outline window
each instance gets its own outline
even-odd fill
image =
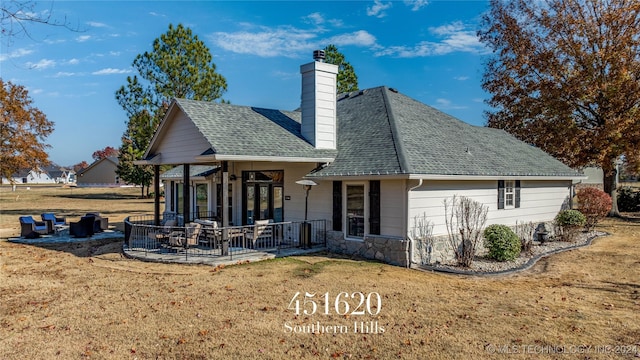
[[[515,185],[513,180],[509,180],[505,181],[505,205],[504,203],[505,208],[512,208],[514,207],[515,193]]]
[[[521,180],[498,180],[498,209],[506,209],[519,208],[520,206]]]

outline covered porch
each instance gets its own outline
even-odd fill
[[[160,174],[160,164],[155,164],[154,214],[128,217],[125,221],[125,252],[135,252],[137,257],[150,258],[159,256],[187,258],[223,258],[234,259],[245,255],[263,252],[280,255],[294,251],[326,248],[328,221],[317,211],[306,212],[313,205],[308,196],[309,186],[305,187],[297,182],[313,168],[311,164],[303,163],[237,161],[233,162],[222,161],[218,163],[178,165]],[[160,186],[161,182],[164,186],[164,205]]]
[[[202,262],[215,259],[224,259],[235,261],[254,255],[267,254],[278,256],[320,250],[326,248],[327,234],[327,222],[323,220],[293,221],[275,222],[259,221],[253,225],[219,227],[217,222],[207,219],[196,219],[184,225],[179,219],[169,217],[162,221],[165,225],[154,225],[154,215],[147,216],[132,216],[125,219],[125,231],[124,250],[126,254],[139,258],[162,261],[176,260]]]

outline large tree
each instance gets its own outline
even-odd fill
[[[335,45],[331,44],[324,48],[325,54],[325,62],[332,64],[337,65],[339,70],[337,76],[337,93],[339,94],[358,90],[358,78],[352,65],[346,61],[344,54],[341,53]]]
[[[50,146],[43,142],[53,132],[54,123],[48,120],[45,115],[37,108],[32,106],[33,101],[24,87],[10,82],[4,82],[0,77],[0,110],[2,114],[0,121],[0,184],[3,177],[12,181],[12,175],[20,170],[25,168],[36,169],[49,165],[48,155],[45,149]]]
[[[149,143],[154,132],[167,110],[172,97],[208,101],[213,101],[220,98],[227,88],[225,77],[217,73],[213,58],[207,46],[189,29],[180,24],[176,26],[170,25],[168,31],[153,41],[153,51],[137,55],[132,64],[138,74],[127,78],[127,83],[116,92],[116,99],[128,115],[127,129],[124,134],[119,157],[118,175],[127,182],[145,186],[149,185],[153,174],[151,167],[142,167],[134,169],[133,161],[140,159]]]
[[[616,162],[622,156],[634,163],[640,162],[640,44],[640,3],[636,0],[543,0],[539,1],[519,0],[491,0],[489,11],[484,15],[479,37],[494,53],[487,63],[482,85],[492,96],[488,102],[495,110],[487,113],[489,126],[504,129],[521,139],[542,148],[572,167],[579,167],[592,164],[600,166],[605,172],[604,189],[612,196],[614,207],[610,215],[617,215],[616,190]]]

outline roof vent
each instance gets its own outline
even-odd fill
[[[323,50],[314,50],[313,53],[313,59],[316,61],[320,62],[324,62],[325,58],[325,51]]]

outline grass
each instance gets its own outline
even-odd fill
[[[126,259],[120,255],[120,243],[107,240],[32,247],[0,240],[0,359],[90,358],[103,359],[321,358],[395,359],[442,359],[507,357],[495,351],[519,352],[522,358],[574,359],[633,358],[640,349],[640,220],[607,220],[598,228],[613,235],[595,240],[592,246],[548,257],[526,272],[502,277],[466,277],[422,272],[366,261],[357,261],[328,254],[288,258],[224,267],[149,263]],[[335,298],[340,293],[378,293],[382,300],[378,315],[341,315],[334,310]],[[127,197],[114,199],[78,199],[78,209],[62,208],[69,214],[80,214],[87,209],[104,212],[115,218],[124,217],[116,212],[134,202],[139,212],[150,212],[153,204],[128,196],[127,190],[122,190]],[[316,294],[318,309],[314,315],[297,314],[289,305],[297,292],[302,301],[306,292]],[[295,333],[289,330],[318,324],[333,329],[347,328],[346,333]],[[329,315],[324,314],[324,293],[329,293]],[[354,324],[367,326],[370,333],[354,332]],[[7,208],[4,190],[1,195],[3,223]],[[358,296],[348,301],[352,309],[358,305]],[[310,311],[313,304],[301,302],[301,308]],[[103,208],[96,204],[102,200],[111,206]],[[47,189],[40,194],[50,201]],[[564,349],[566,354],[547,354]],[[338,302],[340,314],[345,303]],[[373,301],[370,310],[378,311]]]

